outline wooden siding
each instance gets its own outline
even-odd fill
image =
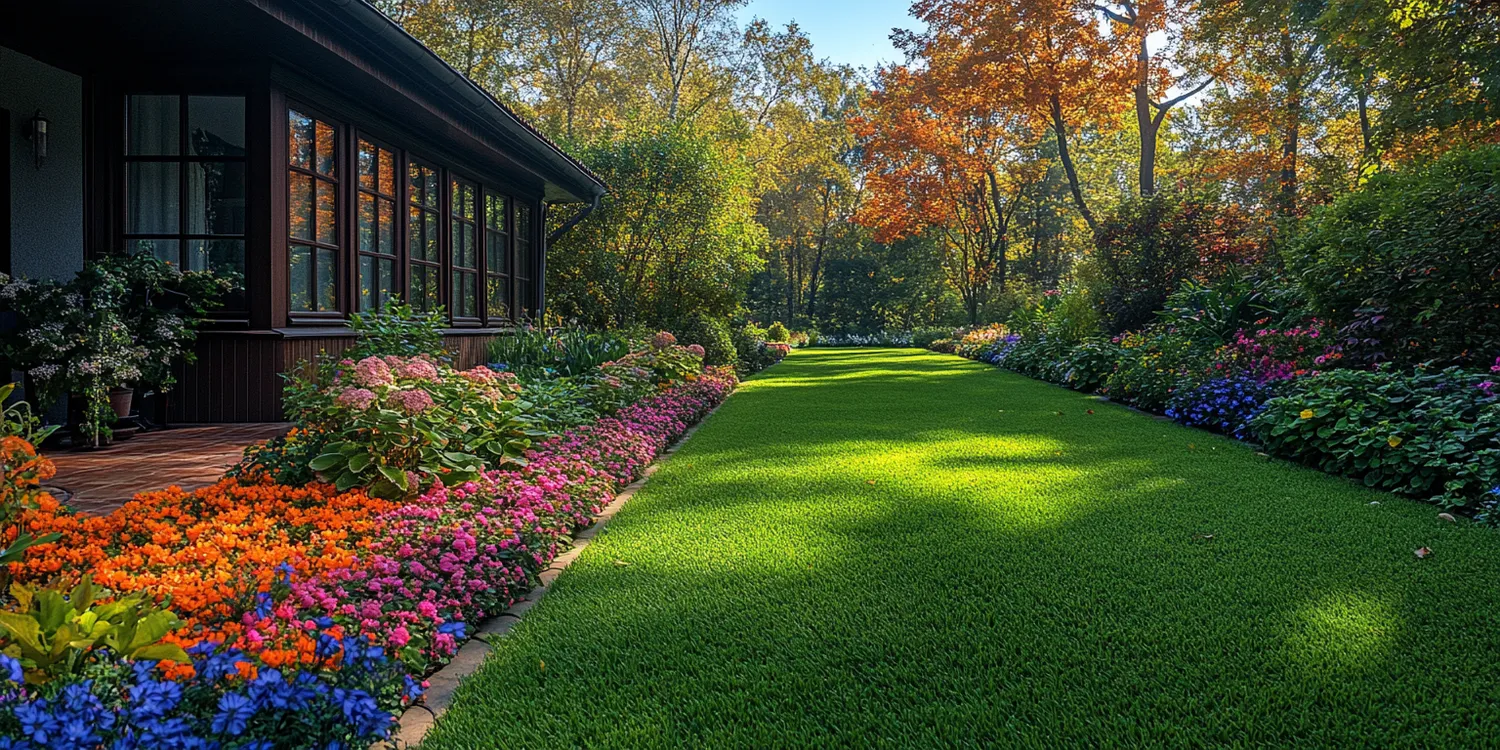
[[[177,366],[178,384],[168,398],[166,419],[170,423],[276,422],[284,419],[281,402],[283,382],[281,373],[323,355],[337,355],[354,344],[354,337],[346,335],[283,337],[277,334],[255,335],[236,333],[203,332],[195,348],[197,363]],[[444,347],[452,354],[457,367],[466,369],[487,362],[489,343],[496,334],[465,334],[444,335]]]

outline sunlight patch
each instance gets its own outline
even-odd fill
[[[1307,667],[1341,671],[1365,671],[1375,667],[1388,652],[1397,628],[1396,616],[1388,603],[1369,595],[1350,592],[1338,592],[1323,596],[1297,613],[1296,628],[1287,641],[1293,660]]]

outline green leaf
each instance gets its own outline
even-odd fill
[[[368,468],[372,461],[371,455],[367,452],[353,456],[349,459],[348,468],[354,472],[363,472]]]
[[[343,465],[348,459],[340,453],[325,453],[314,458],[309,464],[309,469],[320,472],[330,470],[336,466]]]
[[[405,472],[397,468],[385,465],[381,465],[377,468],[381,474],[398,489],[403,492],[410,491],[408,479]]]

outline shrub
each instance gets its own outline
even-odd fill
[[[1308,317],[1300,289],[1279,280],[1233,273],[1210,284],[1201,284],[1191,280],[1185,282],[1167,298],[1157,317],[1158,322],[1175,327],[1196,342],[1215,345],[1230,343],[1241,330],[1271,327],[1290,327]]]
[[[403,303],[385,305],[380,311],[358,313],[351,316],[349,326],[356,334],[356,343],[342,354],[349,359],[358,360],[373,356],[417,357],[422,356],[438,359],[445,356],[442,333],[444,322],[442,314],[436,311],[420,312]]]
[[[1500,396],[1489,376],[1450,368],[1439,371],[1375,371],[1338,370],[1296,380],[1294,389],[1269,401],[1252,422],[1256,435],[1272,451],[1316,466],[1325,471],[1358,479],[1366,485],[1437,502],[1447,506],[1475,506],[1500,482]]]
[[[766,341],[778,343],[789,343],[791,334],[784,324],[776,320],[767,328]]]
[[[1061,373],[1060,383],[1079,391],[1090,393],[1101,390],[1114,371],[1121,356],[1120,347],[1110,339],[1102,337],[1093,337],[1072,348],[1059,363],[1059,369]]]
[[[1269,328],[1237,332],[1231,341],[1215,350],[1212,367],[1214,373],[1228,377],[1246,376],[1265,383],[1309,374],[1319,369],[1330,369],[1336,365],[1340,355],[1328,352],[1328,342],[1324,334],[1326,329],[1323,321],[1313,320],[1304,324],[1281,329]]]
[[[363,486],[379,497],[397,498],[413,493],[432,476],[443,475],[451,482],[475,478],[482,469],[515,460],[528,445],[527,427],[516,399],[519,389],[515,376],[480,367],[462,373],[427,357],[370,357],[359,360],[326,361],[318,367],[315,379],[293,379],[286,397],[287,413],[298,426],[327,440],[320,453],[308,466],[342,490]]]
[[[1500,278],[1494,271],[1500,264],[1500,146],[1490,146],[1451,152],[1428,164],[1375,175],[1366,184],[1313,214],[1302,233],[1285,249],[1284,258],[1310,295],[1317,313],[1341,323],[1353,320],[1362,308],[1384,317],[1384,354],[1397,363],[1474,361],[1500,347]]]
[[[681,323],[675,332],[681,345],[697,345],[703,348],[703,363],[710,366],[734,365],[737,360],[737,351],[727,323],[723,320],[699,313],[691,316]]]
[[[1122,401],[1147,410],[1162,411],[1176,389],[1196,386],[1207,364],[1207,355],[1190,340],[1173,329],[1159,326],[1152,326],[1140,332],[1127,334],[1117,340],[1121,355],[1115,371],[1107,378],[1105,391],[1111,399]]]
[[[938,327],[915,328],[912,333],[911,345],[918,348],[931,349],[936,341],[943,339],[951,339],[954,334],[954,330],[950,328]]]
[[[1125,201],[1113,215],[1101,221],[1095,236],[1095,258],[1098,274],[1095,296],[1106,328],[1113,334],[1140,328],[1152,320],[1171,294],[1185,281],[1195,278],[1209,258],[1234,258],[1251,253],[1235,222],[1226,224],[1215,220],[1223,209],[1196,196],[1164,191],[1152,196]]]
[[[611,331],[601,332],[578,327],[566,327],[547,329],[527,325],[492,339],[489,348],[490,362],[528,381],[548,378],[577,376],[590,372],[606,362],[619,358],[631,351],[631,343],[624,333]]]

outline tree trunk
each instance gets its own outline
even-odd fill
[[[1287,68],[1286,94],[1280,162],[1278,205],[1283,216],[1294,214],[1296,208],[1297,178],[1297,167],[1302,109],[1302,72],[1296,68],[1296,56],[1290,32],[1284,30],[1281,37],[1283,63]]]
[[[1059,158],[1063,165],[1075,204],[1091,231],[1097,233],[1097,223],[1092,213],[1088,208],[1082,192],[1076,168],[1068,146],[1066,127],[1063,120],[1059,96],[1054,92],[1050,98],[1051,113],[1054,131],[1058,144]]]
[[[1139,192],[1141,196],[1148,197],[1155,194],[1154,172],[1157,153],[1158,130],[1160,122],[1152,117],[1148,75],[1149,69],[1149,56],[1146,39],[1142,37],[1137,57],[1138,77],[1134,91],[1135,107],[1138,124],[1140,151],[1138,168]]]

